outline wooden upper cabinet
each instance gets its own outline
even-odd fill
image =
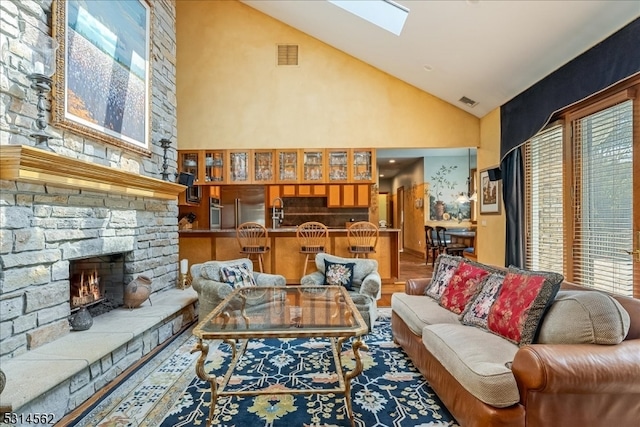
[[[226,164],[227,160],[225,157],[225,150],[219,150],[217,151],[204,151],[204,158],[203,166],[204,176],[204,183],[207,184],[220,185],[225,183],[226,173]]]
[[[326,150],[320,149],[302,149],[300,156],[300,160],[302,164],[301,181],[305,183],[321,183],[326,182]]]
[[[253,150],[253,178],[252,182],[255,184],[270,184],[275,182],[276,160],[276,155],[275,150],[257,150]]]
[[[248,184],[252,183],[252,176],[253,172],[252,163],[252,150],[228,150],[227,160],[228,158],[228,171],[227,184]]]
[[[299,174],[300,164],[298,157],[299,157],[299,152],[295,149],[283,149],[281,150],[277,150],[276,165],[277,171],[276,182],[283,183],[290,183],[294,184],[299,182],[300,178]]]
[[[202,153],[199,151],[181,151],[179,155],[179,161],[178,168],[179,172],[192,174],[194,178],[194,184],[200,184],[204,182],[204,176],[203,159],[200,158]]]
[[[339,182],[349,182],[350,160],[350,149],[328,149],[327,152],[328,177],[327,181],[332,183]]]
[[[353,149],[352,153],[351,172],[349,179],[353,182],[373,182],[375,179],[376,168],[375,167],[375,149]]]

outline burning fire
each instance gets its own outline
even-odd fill
[[[72,305],[76,307],[94,302],[100,300],[102,297],[100,290],[99,281],[100,279],[95,269],[93,273],[89,273],[87,278],[85,280],[85,275],[84,270],[81,274],[80,281],[74,284],[74,286],[77,290],[77,296],[72,296]]]

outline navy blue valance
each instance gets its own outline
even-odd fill
[[[640,72],[640,18],[637,18],[610,37],[574,59],[506,103],[501,108],[501,149],[500,156],[501,162],[509,152],[524,143],[543,128],[555,112],[601,91],[622,80]]]

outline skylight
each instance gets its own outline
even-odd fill
[[[349,0],[327,0],[331,3],[392,33],[396,35],[400,35],[409,12],[409,9],[390,0],[361,0],[357,1]]]

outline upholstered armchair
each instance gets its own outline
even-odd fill
[[[256,272],[253,271],[253,262],[247,258],[241,258],[239,259],[224,261],[210,261],[200,264],[196,264],[192,265],[190,270],[192,278],[192,287],[198,293],[199,305],[199,319],[202,320],[222,301],[233,291],[234,287],[228,283],[221,281],[221,269],[225,266],[233,266],[242,265],[250,271],[257,286],[286,286],[286,280],[284,276],[280,275]]]
[[[317,271],[302,277],[300,282],[302,286],[318,286],[326,284],[325,273],[325,260],[334,263],[345,264],[350,263],[354,263],[353,275],[351,289],[349,294],[371,331],[375,323],[377,316],[377,299],[379,299],[381,294],[381,278],[378,272],[378,264],[375,259],[355,258],[344,258],[324,253],[316,254],[315,260]]]

